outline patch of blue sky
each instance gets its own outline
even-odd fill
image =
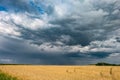
[[[38,10],[40,14],[44,14],[45,12],[44,8],[39,5],[39,6],[35,4],[33,0],[30,0],[30,5],[31,3],[32,7]]]
[[[0,7],[0,11],[7,11],[7,9],[5,7],[1,6]]]
[[[43,8],[39,7],[37,7],[38,11],[42,14],[46,13],[45,12]]]
[[[32,1],[34,0],[30,0],[30,4],[33,6],[35,6],[34,2]]]

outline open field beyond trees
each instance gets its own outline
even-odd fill
[[[20,80],[120,80],[120,66],[47,66],[31,65],[0,65],[0,70],[5,73],[18,78]]]

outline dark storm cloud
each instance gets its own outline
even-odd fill
[[[120,53],[120,49],[119,51],[120,45],[119,41],[120,35],[119,36],[120,26],[120,7],[119,5],[120,1],[118,0],[79,0],[73,1],[75,0],[69,0],[63,1],[59,0],[53,1],[55,2],[48,0],[41,1],[43,0],[0,0],[0,37],[0,50],[1,62],[9,62],[20,63],[25,62],[23,63],[42,64],[81,64],[94,63],[100,61],[102,60],[100,59],[105,59],[109,60],[108,57],[112,54],[116,53]],[[110,60],[112,61],[112,57]]]
[[[21,36],[25,39],[27,39],[31,40],[31,39],[35,41],[35,42],[39,44],[40,43],[41,45],[41,42],[45,41],[48,42],[54,42],[58,40],[61,40],[61,41],[62,42],[67,45],[74,45],[81,44],[83,46],[88,45],[90,41],[90,38],[88,38],[90,35],[85,34],[81,32],[74,32],[66,28],[67,29],[63,28],[62,29],[60,28],[50,28],[52,29],[44,30],[39,30],[35,32],[30,30],[23,30],[22,33],[25,34]],[[70,36],[71,39],[68,41],[66,41],[62,40],[61,39],[62,35],[64,35],[68,36],[66,35]],[[38,41],[39,39],[39,42]]]
[[[15,39],[6,37],[7,38],[0,37],[1,38],[0,42],[2,46],[2,49],[0,46],[0,58],[1,62],[6,63],[14,63],[29,64],[57,64],[55,65],[60,64],[75,64],[75,61],[74,60],[70,60],[72,59],[68,56],[65,55],[67,54],[57,54],[43,53],[37,49],[32,46],[31,46],[26,42],[22,40]]]

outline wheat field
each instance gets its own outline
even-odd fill
[[[1,65],[0,68],[3,72],[16,77],[20,80],[120,80],[120,66],[47,66],[31,65]]]

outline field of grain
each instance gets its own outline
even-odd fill
[[[35,66],[29,65],[0,65],[0,70],[4,71],[3,72],[16,77],[21,80],[120,80],[120,66],[41,66],[33,65]]]

